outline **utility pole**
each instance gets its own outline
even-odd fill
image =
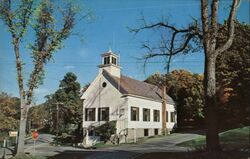
[[[58,143],[59,127],[59,105],[63,105],[65,103],[59,102],[57,102],[53,104],[57,105],[56,106],[56,111],[57,115],[56,116],[57,120],[56,118],[57,123],[56,128],[56,143]]]
[[[166,86],[164,86],[166,85],[162,86],[162,127],[163,131],[162,129],[164,135],[166,135],[167,131],[165,130],[167,129],[166,124],[166,95],[167,97],[166,92]]]

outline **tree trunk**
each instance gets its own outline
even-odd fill
[[[216,102],[216,86],[215,71],[215,67],[216,57],[214,56],[208,56],[208,53],[206,53],[205,66],[205,76],[204,80],[205,88],[205,113],[206,129],[206,133],[207,151],[212,154],[218,152],[221,150],[219,141],[218,130],[218,110]],[[213,155],[217,155],[215,154],[213,154]]]
[[[21,102],[21,111],[20,123],[18,135],[17,153],[16,155],[20,155],[24,154],[24,148],[26,133],[27,116],[28,110],[28,106],[26,104],[22,104],[24,102]]]

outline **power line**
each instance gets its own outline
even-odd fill
[[[54,63],[50,63],[50,66],[54,66],[51,64],[55,64],[57,65],[62,64],[77,63],[82,64],[86,64],[90,65],[89,64],[93,65],[100,64],[100,62],[94,61],[61,61]],[[173,61],[170,63],[176,63],[181,62],[179,63],[188,62],[204,62],[204,60],[179,60],[177,61]],[[127,64],[140,63],[144,63],[144,61],[143,60],[139,60],[137,61],[129,61],[119,62],[122,64]],[[0,63],[10,64],[15,63],[15,61],[0,61]],[[147,61],[149,62],[145,62],[148,63],[167,63],[163,61]],[[24,65],[33,65],[33,63],[24,63]],[[48,66],[47,64],[46,66]]]

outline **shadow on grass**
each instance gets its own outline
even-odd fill
[[[141,153],[125,151],[118,150],[120,151],[90,151],[92,150],[84,151],[70,151],[66,150],[68,151],[59,152],[56,155],[52,156],[46,157],[46,159],[101,159],[128,159],[133,158]]]
[[[212,159],[211,156],[210,158],[206,152],[154,152],[152,153],[146,153],[139,156],[134,159]],[[223,159],[248,159],[249,155],[249,152],[230,151],[229,151],[225,151],[217,154],[218,157],[216,158]]]
[[[100,159],[98,158],[105,159],[132,159],[130,158],[137,159],[211,159],[206,152],[158,152],[144,153],[140,153],[128,151],[93,151],[89,150],[91,151],[68,151],[58,152],[58,154],[53,156],[47,157],[47,159]],[[248,159],[249,155],[249,150],[248,152],[232,151],[223,151],[225,152],[221,152],[217,155],[219,159]]]

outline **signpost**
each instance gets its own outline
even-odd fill
[[[7,141],[8,140],[4,139],[3,146],[4,150],[3,148],[3,154],[2,159],[5,159],[5,157],[6,151],[5,153],[7,145]]]
[[[32,136],[33,140],[37,140],[39,135],[37,131],[38,130],[34,130],[32,133]]]
[[[15,145],[16,143],[15,148],[17,147],[18,139],[18,131],[9,131],[9,137],[15,137]],[[7,139],[6,142],[8,141]]]
[[[34,141],[34,155],[35,153],[35,148],[36,140],[37,140],[39,135],[36,129],[32,132],[32,138]]]
[[[17,137],[18,133],[18,131],[9,131],[9,137]]]

